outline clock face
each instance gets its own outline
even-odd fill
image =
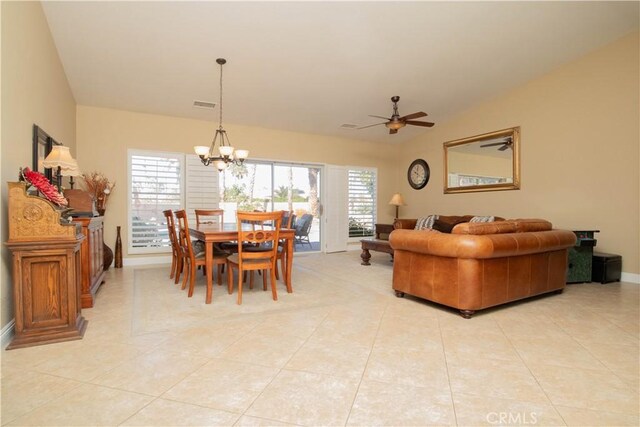
[[[409,183],[413,189],[421,189],[425,187],[429,180],[430,176],[430,170],[428,165],[426,161],[422,159],[418,159],[413,161],[409,167],[407,176]]]

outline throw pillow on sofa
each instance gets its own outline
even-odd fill
[[[475,216],[468,222],[474,223],[478,223],[491,222],[495,221],[495,217],[493,216]]]
[[[433,229],[434,222],[440,217],[437,215],[428,215],[430,216],[418,218],[414,229],[416,230],[420,230]]]
[[[433,227],[434,230],[444,233],[451,233],[453,228],[458,224],[466,222],[465,218],[459,217],[453,217],[448,220],[439,219],[435,220]]]

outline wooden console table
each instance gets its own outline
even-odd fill
[[[365,239],[361,240],[362,251],[361,256],[362,261],[361,265],[369,266],[371,257],[370,250],[378,251],[387,253],[391,255],[391,259],[393,262],[393,254],[394,252],[390,245],[388,238],[389,234],[394,230],[393,224],[375,224],[375,238]]]
[[[15,335],[7,349],[79,339],[83,337],[87,323],[81,314],[80,297],[80,277],[81,273],[80,248],[85,239],[78,225],[61,220],[61,212],[55,208],[53,204],[42,198],[26,194],[25,184],[21,182],[9,183],[8,213],[9,239],[5,244],[12,251],[13,269],[13,293],[15,313]]]
[[[97,290],[104,281],[103,240],[103,217],[78,217],[73,219],[74,223],[79,223],[82,227],[82,232],[85,237],[85,239],[81,246],[81,302],[82,308],[89,308],[93,307]]]

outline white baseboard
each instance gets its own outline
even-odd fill
[[[638,274],[622,272],[621,275],[621,281],[623,282],[627,282],[636,284],[640,284],[640,274]]]
[[[123,259],[123,266],[138,266],[158,264],[171,264],[171,255],[161,255],[163,256],[143,257],[137,257],[133,258],[133,257]]]
[[[10,342],[14,335],[15,321],[15,319],[13,319],[3,327],[1,331],[1,339],[0,344],[2,349],[4,349]]]

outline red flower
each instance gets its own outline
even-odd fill
[[[50,201],[60,206],[67,206],[68,202],[64,196],[57,191],[57,190],[48,180],[43,174],[35,171],[32,171],[27,167],[23,169],[22,174],[26,181],[35,187]]]

